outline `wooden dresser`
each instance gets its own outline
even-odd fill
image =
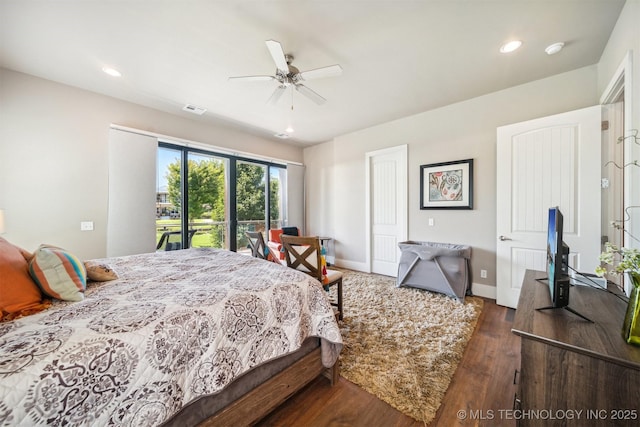
[[[521,337],[521,368],[516,380],[519,384],[515,404],[515,410],[511,415],[523,426],[640,426],[640,348],[626,344],[622,338],[621,329],[627,304],[615,296],[600,290],[582,286],[571,286],[568,306],[590,319],[594,322],[588,322],[565,309],[535,310],[551,304],[548,285],[534,279],[547,277],[544,272],[528,270],[525,275],[513,326],[512,332]]]

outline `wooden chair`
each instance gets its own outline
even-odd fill
[[[306,273],[320,281],[327,290],[332,286],[337,285],[337,303],[330,303],[337,307],[339,319],[343,320],[343,302],[342,273],[338,271],[326,269],[326,279],[323,273],[321,259],[321,246],[318,237],[305,237],[282,235],[281,239],[284,249],[287,266]]]
[[[267,260],[271,260],[269,248],[266,245],[263,236],[261,232],[256,232],[246,231],[245,234],[248,239],[250,248],[252,252],[252,256],[258,258]]]
[[[267,244],[271,252],[271,255],[282,262],[285,260],[284,251],[282,248],[282,243],[280,237],[282,234],[298,236],[300,235],[300,230],[296,227],[284,227],[279,229],[269,229],[269,232]]]

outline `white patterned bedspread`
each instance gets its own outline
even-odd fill
[[[272,263],[227,251],[212,249],[191,249],[104,259],[120,276],[116,281],[88,284],[84,302],[55,302],[52,308],[38,314],[0,324],[0,425],[22,426],[43,425],[157,425],[199,396],[217,392],[243,373],[266,361],[296,351],[307,336],[321,337],[323,364],[328,367],[335,362],[342,347],[342,339],[331,307],[319,283],[303,273]]]

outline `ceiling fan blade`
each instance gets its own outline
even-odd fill
[[[257,82],[258,81],[268,81],[273,80],[276,78],[274,76],[260,75],[255,75],[253,76],[247,76],[229,77],[228,80],[236,82],[239,81]]]
[[[307,87],[301,84],[296,84],[298,85],[295,85],[296,90],[298,91],[310,99],[317,104],[320,105],[324,104],[327,100],[321,96],[314,91]]]
[[[286,86],[282,85],[279,85],[274,91],[270,97],[267,101],[267,104],[274,105],[275,105],[286,89]]]
[[[308,80],[321,78],[341,75],[343,70],[340,65],[336,64],[336,65],[329,66],[311,70],[299,73],[303,80]]]
[[[289,73],[289,68],[285,56],[284,52],[280,43],[274,40],[267,40],[265,42],[270,53],[275,63],[278,70],[282,71],[285,75]]]

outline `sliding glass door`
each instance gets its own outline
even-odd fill
[[[248,241],[245,234],[246,231],[254,231],[266,233],[267,223],[267,200],[266,196],[267,176],[267,165],[244,161],[238,161],[236,164],[236,206],[237,226],[236,233],[238,245],[236,249],[240,252],[244,252],[249,250],[248,245]]]
[[[189,232],[188,238],[190,247],[205,247],[228,248],[228,215],[226,202],[228,198],[227,173],[229,160],[209,155],[188,152],[188,190],[187,205]]]
[[[156,219],[157,250],[173,250],[191,247],[213,247],[247,252],[248,241],[245,236],[245,231],[258,231],[264,233],[266,241],[268,228],[278,228],[282,226],[286,209],[286,168],[281,166],[164,143],[160,143],[158,150]]]
[[[183,198],[182,189],[180,182],[182,171],[182,151],[165,147],[159,147],[157,153],[156,196],[156,239],[157,245],[156,250],[174,250],[182,248],[182,222],[181,207]]]
[[[287,169],[281,168],[270,168],[269,177],[269,192],[270,228],[276,229],[281,228],[287,224]],[[295,224],[295,226],[301,227],[303,224]]]

